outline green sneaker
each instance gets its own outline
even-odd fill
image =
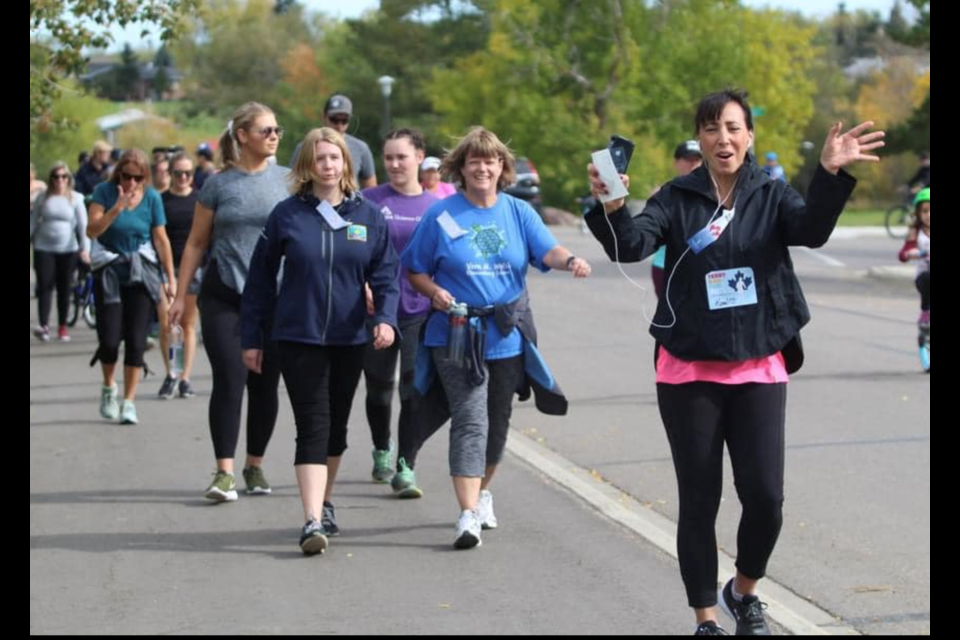
[[[417,486],[414,470],[409,467],[404,458],[398,460],[398,470],[391,480],[391,485],[398,498],[405,499],[412,499],[421,498],[423,494],[422,490]]]
[[[123,400],[120,409],[120,424],[127,425],[134,425],[138,423],[138,419],[134,402],[131,400]]]
[[[109,420],[116,420],[119,416],[120,412],[120,408],[118,400],[118,387],[115,383],[112,387],[102,387],[100,413],[103,418]]]
[[[204,494],[205,498],[218,502],[223,502],[236,501],[238,497],[234,474],[223,471],[217,471],[213,481]]]
[[[251,495],[267,495],[271,493],[272,489],[267,481],[263,472],[262,467],[249,467],[243,469],[242,473],[247,487],[246,494]]]
[[[391,441],[388,449],[384,450],[373,449],[372,454],[374,463],[372,471],[372,475],[374,482],[383,484],[388,483],[394,474],[392,464],[393,443]]]

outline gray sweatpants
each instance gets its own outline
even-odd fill
[[[470,385],[467,370],[451,363],[445,359],[446,347],[432,349],[432,356],[448,399],[451,416],[449,455],[450,475],[456,477],[484,477],[486,467],[499,464],[503,457],[512,411],[512,399],[524,375],[523,356],[485,362],[487,373],[485,382],[479,386]]]

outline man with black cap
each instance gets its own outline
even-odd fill
[[[347,96],[340,94],[335,94],[328,99],[324,108],[324,126],[332,128],[344,136],[351,155],[355,179],[359,190],[376,186],[377,182],[375,166],[372,153],[368,145],[361,140],[347,133],[352,117],[352,102]],[[290,167],[295,166],[302,143],[297,145],[291,158]]]

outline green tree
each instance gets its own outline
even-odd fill
[[[905,29],[897,29],[896,33],[891,32],[890,36],[901,42],[915,46],[929,49],[930,45],[930,0],[907,0],[914,8],[918,12],[918,17],[912,27]],[[896,11],[899,7],[899,1],[894,8]],[[891,24],[893,21],[893,16],[891,13]]]
[[[153,64],[158,68],[169,67],[174,67],[174,60],[166,44],[162,44],[154,56]]]
[[[160,39],[165,42],[175,39],[182,32],[185,17],[197,12],[201,0],[30,0],[30,28],[31,44],[44,40],[43,55],[35,55],[31,48],[30,112],[31,132],[42,121],[50,122],[49,111],[54,99],[60,95],[65,75],[81,73],[85,64],[83,48],[106,48],[111,42],[110,29],[116,25],[124,27],[130,24],[141,23],[145,26],[143,34],[148,35],[150,25],[160,28]]]
[[[123,97],[123,99],[128,100],[140,98],[139,93],[139,88],[141,77],[140,66],[136,55],[129,44],[125,44],[121,54],[120,64],[115,67],[113,71],[114,79],[114,88],[118,95]]]
[[[567,206],[587,189],[584,167],[592,150],[605,146],[609,134],[620,133],[638,142],[630,172],[635,196],[643,198],[653,187],[671,177],[672,148],[693,134],[693,112],[699,97],[730,85],[750,89],[755,103],[767,106],[768,114],[759,125],[761,138],[785,150],[786,166],[797,167],[800,138],[813,110],[814,85],[804,77],[815,61],[816,49],[810,45],[815,30],[780,12],[752,12],[726,0],[664,0],[655,5],[617,0],[500,0],[491,12],[492,30],[486,49],[458,61],[454,69],[435,71],[428,89],[445,134],[458,135],[471,124],[485,124],[538,164],[548,202]],[[738,33],[737,46],[731,46],[729,33]]]
[[[307,21],[299,4],[293,3],[281,14],[276,14],[272,0],[221,0],[206,7],[205,13],[190,25],[189,36],[177,43],[173,51],[179,64],[187,74],[186,88],[193,100],[203,105],[210,111],[225,115],[243,103],[252,100],[263,102],[274,108],[276,88],[283,72],[281,62],[288,51],[299,43],[315,43],[314,26]]]
[[[392,127],[406,126],[419,128],[425,135],[430,153],[440,153],[449,140],[439,135],[439,117],[434,113],[426,86],[434,70],[451,68],[457,59],[484,48],[489,34],[488,0],[459,1],[431,0],[382,0],[379,10],[364,15],[361,19],[342,22],[323,21],[313,64],[301,63],[298,72],[286,64],[280,88],[284,105],[284,120],[299,135],[321,123],[323,102],[332,92],[341,92],[350,96],[354,104],[354,125],[350,133],[368,142],[379,161],[381,141],[383,100],[377,78],[388,74],[396,79],[390,102]]]
[[[104,136],[96,124],[96,119],[111,113],[117,108],[108,101],[84,95],[79,86],[75,80],[66,80],[63,85],[60,96],[52,101],[50,107],[31,133],[30,148],[31,161],[37,166],[38,172],[42,177],[56,160],[66,161],[72,169],[77,170],[76,161],[80,151],[89,151],[93,141]]]

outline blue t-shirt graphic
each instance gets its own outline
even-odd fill
[[[558,244],[532,207],[525,202],[501,193],[491,208],[476,207],[461,192],[434,204],[426,213],[402,255],[402,265],[411,272],[430,275],[437,285],[447,290],[459,302],[478,307],[509,303],[518,298],[526,287],[525,278],[528,265],[532,264],[545,272],[549,270],[542,262],[546,254]],[[505,338],[498,332],[492,318],[487,318],[487,360],[495,360],[517,356],[522,353],[522,339],[517,329]],[[424,344],[429,347],[440,347],[446,344],[448,320],[445,313],[433,313],[428,323]],[[441,226],[440,217],[449,217],[455,225]],[[455,238],[451,228],[467,232]]]

